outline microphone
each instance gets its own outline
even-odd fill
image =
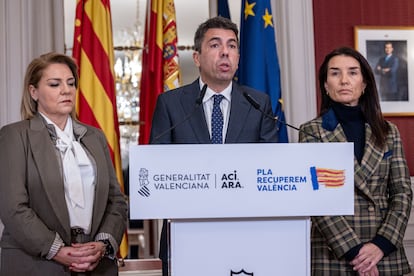
[[[303,132],[303,133],[312,137],[318,140],[319,141],[321,141],[322,140],[318,137],[310,133],[304,131],[300,129],[281,120],[274,116],[272,116],[266,113],[261,109],[260,105],[251,95],[246,92],[243,92],[244,97],[245,97],[250,104],[256,109],[258,110],[264,115],[268,118],[294,129],[298,131],[299,132]]]
[[[204,84],[204,85],[201,90],[200,93],[200,94],[196,101],[195,100],[196,106],[196,107],[202,104],[203,99],[206,93],[207,88],[207,84]]]
[[[197,109],[202,103],[204,97],[206,93],[207,88],[207,84],[204,84],[204,85],[201,90],[200,93],[199,97],[196,99],[195,104],[195,105],[192,111],[186,115],[183,119],[170,127],[156,136],[154,138],[151,142],[153,144],[158,141],[158,140],[169,132],[173,130],[180,125],[187,121],[194,113]]]

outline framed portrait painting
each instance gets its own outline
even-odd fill
[[[355,47],[360,53],[366,57],[374,73],[375,78],[379,95],[382,112],[387,116],[414,116],[414,26],[410,27],[354,26],[355,43]]]

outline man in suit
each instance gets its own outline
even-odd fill
[[[195,34],[194,41],[195,51],[193,55],[193,59],[200,72],[200,78],[190,84],[174,90],[161,94],[158,98],[153,116],[150,143],[202,144],[217,143],[244,143],[277,142],[277,130],[275,121],[265,116],[272,113],[270,99],[266,94],[247,87],[240,86],[232,80],[238,67],[239,57],[239,49],[238,30],[236,24],[223,17],[215,17],[208,20],[200,25]],[[168,275],[167,225],[165,220],[164,222],[160,245],[160,257],[163,261],[163,275]],[[260,105],[263,112],[257,111],[246,98],[246,93]],[[221,114],[218,120],[214,108],[214,97],[221,95],[217,106]],[[220,130],[216,138],[216,129]],[[219,127],[215,124],[220,121]]]
[[[385,55],[380,58],[375,68],[375,73],[380,75],[380,80],[379,87],[381,99],[383,101],[390,101],[398,99],[398,76],[399,60],[397,56],[393,54],[393,47],[392,42],[388,41],[384,45],[384,49]]]

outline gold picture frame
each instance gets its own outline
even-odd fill
[[[414,116],[414,27],[390,26],[354,26],[354,34],[355,48],[366,58],[373,69],[377,85],[380,101],[382,111],[385,116]],[[385,57],[390,53],[389,57]]]

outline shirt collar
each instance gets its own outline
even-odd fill
[[[224,98],[228,100],[229,101],[231,101],[232,81],[224,90],[219,93],[218,93],[207,87],[206,93],[203,99],[203,103],[210,100],[211,97],[216,94],[220,94],[224,96]],[[204,85],[204,83],[201,79],[201,76],[199,79],[200,91]]]
[[[70,137],[74,135],[73,134],[72,120],[70,116],[69,115],[66,123],[65,128],[63,131],[67,135]],[[44,114],[43,113],[39,111],[39,114],[45,119],[47,123],[52,125],[57,129],[60,131],[62,131],[55,123]]]

